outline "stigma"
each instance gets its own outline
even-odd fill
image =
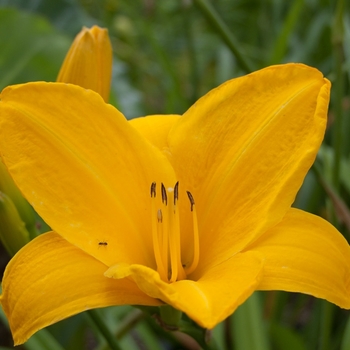
[[[150,189],[152,208],[151,212],[152,218],[152,234],[154,254],[158,273],[163,281],[170,283],[180,280],[186,279],[188,275],[194,271],[198,264],[199,258],[199,240],[198,233],[197,216],[194,198],[191,193],[187,191],[189,202],[189,209],[192,213],[193,229],[193,258],[191,263],[187,265],[183,264],[181,257],[181,237],[180,226],[179,203],[179,181],[172,187],[166,188],[162,182],[159,190],[160,196],[157,198],[157,184],[153,182]]]

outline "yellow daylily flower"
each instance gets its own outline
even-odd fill
[[[329,98],[330,83],[315,69],[299,64],[288,64],[267,68],[246,76],[226,82],[197,101],[184,115],[150,116],[129,121],[115,108],[105,103],[98,94],[74,85],[55,83],[33,83],[9,87],[2,92],[0,106],[0,149],[5,163],[22,192],[54,231],[41,235],[20,250],[7,267],[3,281],[3,293],[0,300],[9,321],[15,343],[20,344],[38,330],[61,319],[91,308],[125,304],[144,305],[168,304],[185,313],[203,327],[212,328],[227,317],[256,290],[282,290],[307,293],[325,299],[344,308],[350,308],[350,248],[343,236],[330,224],[321,218],[291,207],[297,192],[315,157],[324,136]]]
[[[96,25],[89,29],[84,27],[74,40],[64,60],[57,78],[57,82],[62,82],[75,84],[92,90],[99,93],[107,103],[109,99],[112,71],[112,49],[107,29],[98,27]]]

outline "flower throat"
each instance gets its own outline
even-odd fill
[[[191,193],[186,191],[190,202],[190,209],[192,214],[193,228],[193,258],[191,263],[188,267],[182,263],[181,256],[181,247],[180,224],[179,207],[178,203],[179,195],[179,183],[177,182],[173,188],[166,188],[162,182],[161,187],[161,202],[160,207],[157,207],[156,194],[156,184],[154,181],[151,185],[152,213],[152,233],[154,253],[157,266],[157,270],[162,280],[169,282],[186,279],[187,276],[194,271],[198,264],[199,258],[199,244],[197,218],[196,209],[194,199]]]

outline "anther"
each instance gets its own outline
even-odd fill
[[[179,182],[176,182],[175,186],[174,187],[174,205],[176,205],[176,201],[178,201],[179,195]]]
[[[162,200],[163,204],[167,205],[167,195],[166,191],[167,192],[165,187],[163,183],[161,183],[161,184]]]
[[[194,199],[192,195],[188,190],[187,194],[191,204],[191,210],[193,217],[193,259],[191,265],[187,267],[186,272],[188,275],[194,271],[198,265],[199,259],[199,236],[198,231],[197,216]]]
[[[157,215],[158,223],[162,223],[163,219],[162,211],[160,209],[157,211]]]
[[[152,199],[154,197],[156,197],[156,182],[152,182],[151,187],[151,195]]]
[[[151,202],[152,210],[152,235],[153,245],[157,267],[158,272],[162,278],[167,278],[167,270],[168,268],[164,266],[161,248],[161,244],[159,240],[162,229],[158,227],[162,225],[162,214],[161,210],[156,210],[156,184],[154,181],[151,185]]]
[[[189,198],[191,205],[191,211],[193,211],[193,207],[195,203],[194,199],[192,195],[188,190],[187,193],[187,194]]]

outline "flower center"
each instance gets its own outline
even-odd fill
[[[192,263],[188,266],[182,265],[181,254],[180,220],[178,203],[179,195],[179,183],[177,182],[174,187],[166,188],[162,182],[161,187],[161,202],[157,206],[156,193],[156,184],[154,181],[151,185],[152,217],[152,233],[154,253],[157,266],[157,270],[162,280],[169,282],[186,279],[187,275],[194,271],[198,264],[199,258],[199,243],[197,217],[194,199],[191,193],[186,191],[190,202],[190,209],[192,214],[193,228],[193,258]]]

